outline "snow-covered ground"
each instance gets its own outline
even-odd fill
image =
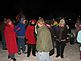
[[[51,56],[52,61],[81,61],[80,59],[79,48],[79,44],[75,43],[74,45],[70,45],[68,42],[64,52],[64,58],[62,60],[60,57],[56,58],[55,55],[56,57],[56,51],[55,49],[55,54]],[[1,42],[0,45],[0,61],[11,61],[11,60],[7,58],[7,50],[2,50],[1,46]],[[17,61],[28,61],[27,56],[26,58],[27,55],[26,54],[22,54],[20,55],[16,54],[16,57]],[[30,61],[37,61],[36,58],[35,56],[34,58],[31,54],[30,59]]]

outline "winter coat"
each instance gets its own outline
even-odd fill
[[[45,52],[48,52],[52,50],[53,48],[52,40],[50,31],[49,30],[47,27],[48,26],[41,26],[43,27],[39,27],[38,29],[37,42],[36,47],[37,51],[43,52],[41,51]]]
[[[15,29],[17,36],[25,36],[25,32],[26,28],[25,30],[26,25],[21,23],[17,23],[19,24],[15,27]]]
[[[67,32],[68,34],[66,26],[64,27],[59,27],[58,31],[56,31],[56,39],[58,39],[58,41],[65,40],[66,40],[67,36]]]
[[[34,34],[35,30],[35,26],[33,26],[29,25],[26,29],[26,33],[25,34],[27,40],[28,38],[27,43],[30,44],[36,44],[35,32]]]
[[[51,26],[52,25],[47,24],[46,25],[50,31],[52,40],[53,46],[54,48],[54,35],[55,37],[53,29]]]
[[[14,54],[18,52],[18,50],[16,40],[16,36],[14,30],[14,25],[6,25],[4,31],[4,35],[6,42],[6,44],[8,51],[9,54]]]
[[[77,38],[77,42],[80,43],[81,43],[81,29],[78,33]]]

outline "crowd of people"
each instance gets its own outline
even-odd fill
[[[5,18],[3,22],[2,20],[0,27],[0,31],[2,38],[2,49],[4,50],[8,50],[8,59],[13,59],[11,60],[16,61],[15,53],[16,54],[17,52],[20,56],[22,53],[27,54],[27,58],[29,61],[30,54],[32,51],[32,55],[36,57],[37,57],[37,61],[51,61],[51,60],[50,56],[54,54],[55,51],[54,50],[56,47],[56,54],[57,52],[56,58],[60,57],[63,58],[64,58],[64,49],[69,39],[72,45],[75,42],[74,39],[77,40],[77,36],[79,31],[80,31],[81,27],[81,25],[79,21],[75,24],[76,30],[76,32],[75,33],[71,32],[73,31],[69,32],[69,27],[66,23],[65,18],[63,17],[58,20],[53,19],[55,18],[51,19],[45,19],[41,17],[38,18],[38,20],[34,19],[28,20],[24,17],[26,16],[18,17],[17,15],[16,20],[14,23],[10,18]],[[26,51],[26,46],[28,47]]]

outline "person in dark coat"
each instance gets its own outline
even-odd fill
[[[0,26],[0,31],[1,35],[2,47],[3,50],[7,50],[6,45],[5,39],[4,36],[4,31],[3,33],[5,25],[4,21],[1,21]]]
[[[56,57],[62,56],[61,57],[61,58],[65,58],[64,57],[63,53],[64,55],[64,49],[66,45],[67,32],[67,29],[65,24],[64,19],[61,19],[59,24],[59,28],[57,32],[56,33],[56,49],[57,53]]]
[[[6,45],[8,52],[8,58],[14,59],[12,60],[15,61],[16,61],[15,56],[15,55],[18,51],[16,39],[16,35],[14,31],[14,25],[13,25],[11,20],[9,18],[8,20],[7,18],[6,23],[4,31],[4,36],[6,41]]]

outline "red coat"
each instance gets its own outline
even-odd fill
[[[16,40],[16,36],[14,30],[14,26],[12,25],[7,25],[6,27],[5,25],[4,34],[6,42],[6,44],[8,51],[9,54],[14,54],[18,52],[17,44]]]
[[[31,26],[29,25],[26,29],[26,39],[28,39],[27,42],[29,44],[36,44],[36,39],[34,34],[35,26]]]

